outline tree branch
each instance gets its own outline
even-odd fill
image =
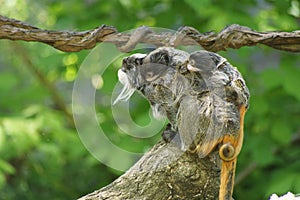
[[[78,32],[62,31],[55,31],[43,30],[16,20],[0,16],[0,39],[18,40],[29,41],[42,42],[62,51],[69,52],[75,52],[93,48],[97,43],[106,42],[113,43],[122,51],[130,51],[137,43],[141,43],[152,44],[158,46],[167,46],[188,45],[195,44],[195,41],[205,49],[207,50],[216,52],[230,48],[237,49],[246,46],[252,46],[262,44],[280,50],[294,52],[300,52],[300,32],[299,30],[291,32],[280,32],[276,31],[272,32],[257,32],[247,27],[234,24],[225,28],[219,33],[210,32],[202,34],[192,27],[183,27],[176,33],[164,32],[158,33],[147,31],[144,36],[134,40],[134,44],[127,45],[132,38],[132,34],[128,33],[118,33],[117,29],[111,26],[103,25],[91,30]],[[125,49],[121,46],[130,46],[131,49]],[[189,37],[182,37],[182,35],[187,36]],[[180,33],[181,37],[177,34]]]
[[[220,160],[218,157],[218,152],[216,151],[207,157],[202,159],[194,154],[183,153],[175,144],[162,141],[157,144],[147,153],[130,169],[123,175],[109,185],[85,196],[80,198],[79,200],[116,200],[157,199],[164,199],[168,200],[175,199],[184,199],[195,200],[200,199],[213,200],[218,199],[220,168]]]
[[[0,16],[0,39],[18,40],[39,42],[47,44],[55,48],[65,52],[75,52],[80,51],[86,49],[90,49],[94,47],[98,42],[101,42],[106,38],[107,34],[111,36],[117,32],[115,28],[109,26],[103,25],[102,26],[92,30],[79,32],[59,31],[53,31],[43,30],[16,20]]]

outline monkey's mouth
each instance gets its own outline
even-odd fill
[[[113,105],[114,105],[120,101],[126,101],[132,96],[135,91],[135,89],[132,85],[130,80],[126,73],[121,69],[119,69],[118,72],[118,78],[121,84],[122,82],[123,86],[123,87],[120,93],[116,99],[114,100]]]

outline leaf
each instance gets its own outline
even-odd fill
[[[1,154],[7,158],[11,158],[15,156],[20,156],[35,145],[37,145],[40,139],[37,130],[39,125],[38,121],[25,119],[20,117],[16,118],[6,118],[2,119],[2,128],[5,136],[5,140],[6,148],[0,148],[0,154]]]
[[[8,174],[14,174],[15,172],[15,168],[9,163],[1,159],[0,160],[0,171],[1,171]]]

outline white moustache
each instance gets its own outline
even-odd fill
[[[122,90],[116,99],[114,100],[113,105],[114,105],[120,101],[127,101],[133,94],[135,90],[132,86],[131,87],[130,81],[126,73],[120,69],[118,71],[118,78],[119,80],[123,85],[124,86]]]

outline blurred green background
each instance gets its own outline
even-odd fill
[[[72,87],[80,66],[91,50],[86,50],[76,53],[65,53],[43,44],[0,40],[0,199],[74,199],[93,191],[111,182],[122,173],[103,165],[88,152],[80,140],[70,118],[72,99]],[[240,70],[246,80],[251,93],[251,104],[245,120],[245,137],[243,149],[239,157],[236,176],[237,182],[234,193],[235,199],[268,199],[271,193],[283,194],[289,191],[300,194],[300,59],[299,54],[283,52],[259,45],[219,53]],[[237,1],[203,0],[199,1],[187,0],[154,0],[150,1],[142,0],[71,0],[64,1],[54,0],[37,1],[31,0],[0,0],[0,14],[9,17],[14,18],[44,29],[77,31],[92,29],[103,24],[112,25],[120,31],[124,31],[143,25],[167,28],[176,30],[183,25],[193,26],[201,32],[220,31],[226,26],[236,23],[247,26],[259,31],[290,31],[299,29],[300,19],[300,3],[296,0],[245,0]],[[109,138],[118,146],[134,152],[144,152],[159,140],[160,135],[146,139],[138,139],[126,135],[114,125],[110,104],[97,101],[96,109]],[[99,80],[103,83],[98,87],[97,94],[104,99],[110,95],[117,80],[118,65],[109,68]],[[149,123],[148,112],[141,112],[149,108],[148,103],[136,94],[130,104],[130,111],[135,121],[142,125]]]

